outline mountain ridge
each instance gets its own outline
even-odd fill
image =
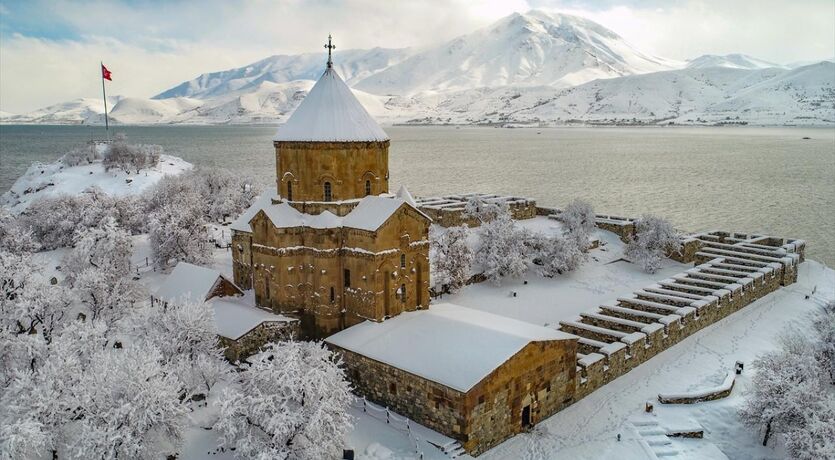
[[[834,72],[824,62],[798,67],[783,66],[743,54],[705,55],[686,61],[673,61],[643,53],[612,31],[585,18],[533,10],[526,13],[514,13],[487,26],[437,45],[421,48],[380,48],[347,50],[336,53],[333,65],[370,113],[384,123],[614,123],[718,123],[734,121],[767,124],[831,124],[835,118]],[[169,124],[274,123],[285,121],[325,70],[323,52],[294,55],[274,55],[242,67],[206,73],[168,89],[151,98],[117,97],[108,103],[113,124]],[[102,102],[88,98],[55,105],[23,115],[3,114],[2,123],[104,123]],[[756,85],[772,79],[772,84],[758,89]]]

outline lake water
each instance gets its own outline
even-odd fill
[[[698,128],[570,128],[522,129],[426,127],[386,127],[392,139],[390,151],[391,184],[393,192],[404,182],[416,196],[475,191],[530,196],[545,205],[562,206],[576,196],[590,201],[598,212],[630,216],[653,212],[688,230],[716,229],[764,233],[807,240],[809,256],[835,266],[835,130],[828,128]],[[199,165],[219,166],[248,175],[265,186],[274,185],[274,153],[271,138],[276,128],[267,126],[158,126],[150,127],[118,127],[133,142],[161,144],[167,152]],[[0,126],[0,191],[6,191],[32,161],[54,161],[71,146],[102,135],[103,129],[77,126]]]

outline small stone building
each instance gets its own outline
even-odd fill
[[[429,310],[410,312],[380,323],[367,322],[351,327],[324,340],[342,355],[349,379],[359,394],[459,441],[469,454],[478,455],[513,435],[528,428],[572,403],[575,392],[577,337],[563,332],[451,304],[433,304]]]
[[[152,297],[152,303],[163,305],[175,301],[195,301],[204,302],[216,297],[242,296],[243,292],[238,286],[218,271],[184,262],[179,262],[156,292]]]
[[[255,307],[251,296],[247,296],[233,283],[218,271],[180,261],[152,298],[152,303],[162,308],[168,305],[184,302],[206,302],[213,310],[214,320],[221,346],[225,348],[225,357],[233,362],[248,357],[266,343],[281,340],[285,340],[298,336],[298,323],[296,319],[274,314]]]
[[[256,352],[267,343],[294,339],[299,333],[297,320],[289,317],[274,314],[246,303],[244,299],[216,298],[209,301],[214,313],[214,318],[221,346],[225,349],[224,355],[231,362],[242,360]]]
[[[428,233],[431,219],[418,209],[411,195],[403,188],[395,195],[389,194],[388,148],[389,139],[333,69],[329,58],[327,69],[287,122],[279,128],[274,140],[276,156],[276,190],[262,197],[231,226],[234,280],[243,288],[254,290],[257,305],[301,320],[302,338],[321,338],[366,320],[381,321],[400,313],[429,307]]]

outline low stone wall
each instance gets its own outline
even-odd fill
[[[706,401],[710,401],[724,398],[730,395],[735,384],[735,377],[732,371],[727,376],[722,384],[717,387],[698,392],[675,394],[658,394],[658,401],[664,404],[692,404]]]
[[[267,344],[272,342],[285,341],[299,337],[299,321],[293,321],[291,322],[264,322],[237,339],[233,339],[225,337],[219,336],[219,343],[224,349],[224,356],[232,363],[243,360],[256,353],[262,347]]]

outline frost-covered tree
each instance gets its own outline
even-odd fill
[[[235,454],[241,458],[254,459],[322,459],[335,457],[352,422],[347,410],[353,398],[338,357],[320,343],[291,341],[271,344],[262,352],[250,359],[251,365],[238,374],[239,381],[227,389],[219,399],[219,416],[214,428],[220,433],[221,447],[235,448]]]
[[[31,230],[23,225],[18,218],[12,215],[8,208],[4,207],[0,207],[0,250],[7,251],[15,254],[19,254],[33,252],[38,250],[40,246],[34,238]]]
[[[161,351],[161,356],[179,379],[184,392],[182,396],[183,400],[190,400],[196,396],[205,397],[215,384],[228,377],[232,369],[231,365],[226,361],[218,342],[217,332],[211,307],[205,302],[170,303],[164,308],[148,308],[138,311],[131,326],[134,334],[142,341],[152,344]]]
[[[188,410],[180,401],[181,390],[179,381],[171,370],[165,367],[160,351],[154,347],[105,348],[97,351],[93,356],[86,371],[82,373],[78,383],[67,396],[69,407],[77,407],[73,429],[78,434],[68,438],[67,448],[71,456],[79,458],[121,458],[156,459],[175,453],[182,439],[183,417]]]
[[[650,215],[645,215],[635,221],[635,235],[630,237],[624,254],[633,262],[639,264],[649,273],[654,273],[661,268],[661,262],[665,254],[681,250],[680,237],[671,223],[661,218]]]
[[[540,267],[540,273],[546,277],[553,277],[579,268],[586,259],[587,255],[578,238],[559,235],[541,236],[533,239],[529,244],[535,252],[535,261]],[[588,241],[587,238],[582,241]]]
[[[206,264],[210,259],[211,253],[207,243],[208,235],[204,215],[197,197],[193,195],[186,197],[172,197],[172,201],[159,209],[150,216],[150,242],[154,264],[157,268],[162,269],[182,261],[197,264]]]
[[[793,459],[802,460],[835,459],[835,401],[830,395],[828,404],[824,404],[820,407],[806,412],[803,418],[803,423],[787,432],[785,437],[787,450]]]
[[[835,384],[835,300],[830,300],[822,307],[819,315],[813,323],[813,329],[817,337],[815,344],[815,353],[819,363],[829,374],[830,383]]]
[[[596,227],[595,224],[595,213],[593,208],[590,203],[579,199],[576,199],[569,203],[559,217],[565,226],[565,238],[576,241],[576,246],[582,251],[586,251],[589,246],[589,240]]]
[[[40,244],[42,249],[49,250],[73,245],[75,233],[83,229],[98,226],[106,219],[117,215],[114,205],[114,199],[97,187],[92,187],[77,196],[61,195],[53,197],[45,197],[35,200],[22,214],[20,218],[23,225],[32,232],[34,239]]]
[[[162,146],[156,145],[140,145],[128,144],[126,136],[122,133],[118,133],[105,150],[102,163],[106,170],[116,169],[120,169],[127,173],[134,172],[139,173],[142,169],[151,168],[157,165],[163,152]]]
[[[227,219],[236,217],[249,207],[260,192],[260,190],[252,185],[250,180],[224,169],[214,168],[200,168],[184,176],[184,180],[191,179],[195,181],[195,185],[206,205],[206,216],[208,220],[215,222],[221,222]]]
[[[451,227],[446,229],[433,224],[430,228],[430,264],[432,272],[433,281],[435,285],[444,287],[445,292],[453,293],[465,285],[469,278],[473,257],[472,251],[468,244],[469,229],[466,225]]]
[[[87,227],[79,229],[76,233],[74,249],[63,259],[62,270],[71,286],[79,274],[90,268],[95,268],[106,274],[108,278],[117,279],[128,275],[130,270],[130,259],[133,249],[133,243],[129,233],[120,228],[114,218],[111,216],[104,219],[98,227]]]
[[[770,438],[774,433],[790,434],[807,429],[808,417],[811,412],[821,413],[835,409],[835,400],[832,395],[833,388],[826,375],[827,373],[815,356],[815,343],[808,336],[794,331],[781,337],[781,349],[764,354],[753,363],[756,370],[752,383],[752,389],[739,413],[745,423],[756,428],[764,428],[763,445],[767,445]]]
[[[90,144],[86,146],[78,146],[73,148],[61,157],[60,162],[66,166],[71,167],[82,165],[91,164],[102,157],[95,145]]]
[[[481,224],[491,221],[501,215],[510,214],[509,206],[505,201],[493,202],[489,202],[479,196],[474,196],[469,198],[465,205],[464,216],[476,218]]]
[[[526,255],[527,253],[526,242],[529,238],[528,234],[517,226],[505,204],[490,220],[483,223],[479,230],[481,238],[481,246],[475,254],[475,263],[481,266],[484,274],[493,284],[500,285],[503,277],[521,277],[528,268]]]
[[[111,326],[126,316],[135,305],[144,295],[144,289],[137,283],[128,277],[114,277],[112,273],[99,268],[91,267],[84,270],[77,275],[73,287],[73,293],[80,302],[87,307],[90,317],[95,320],[100,320]]]

